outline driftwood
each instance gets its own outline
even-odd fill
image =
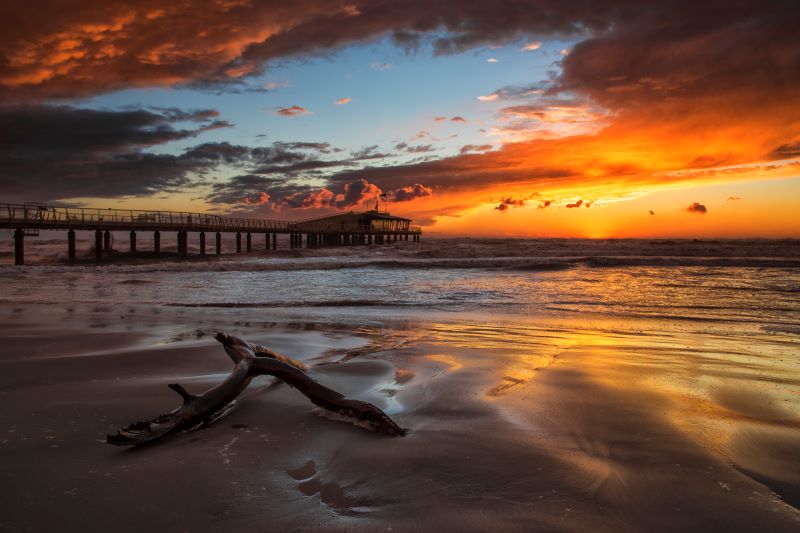
[[[137,445],[150,443],[173,433],[211,423],[229,410],[234,399],[245,390],[253,378],[260,375],[271,375],[297,389],[316,405],[333,413],[370,428],[394,436],[403,436],[407,431],[400,427],[381,410],[370,403],[346,398],[341,394],[317,382],[306,374],[306,368],[303,364],[258,345],[252,344],[235,337],[220,333],[215,336],[235,364],[233,371],[223,382],[200,395],[192,395],[179,384],[167,385],[182,397],[184,403],[175,410],[149,421],[136,422],[107,437],[107,443],[117,445]]]

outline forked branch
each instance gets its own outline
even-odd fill
[[[107,437],[107,443],[117,445],[139,445],[153,442],[175,432],[190,429],[202,424],[209,424],[225,411],[238,395],[246,389],[252,379],[259,375],[271,375],[285,382],[302,393],[317,406],[352,421],[392,436],[403,436],[408,432],[399,426],[386,414],[371,403],[350,399],[316,381],[307,374],[305,365],[261,346],[255,345],[220,332],[216,337],[235,364],[233,371],[223,382],[200,395],[191,395],[179,384],[168,385],[182,397],[183,404],[174,410],[149,421],[136,422]]]

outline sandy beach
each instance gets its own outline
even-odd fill
[[[709,531],[796,531],[800,524],[800,485],[797,339],[792,334],[760,332],[749,335],[747,343],[722,326],[669,320],[528,316],[524,314],[403,312],[389,318],[367,308],[294,310],[126,306],[76,305],[5,304],[2,309],[1,475],[4,483],[0,527],[9,531],[139,531],[146,529],[177,531],[394,530]],[[217,329],[241,336],[306,362],[314,378],[354,398],[374,402],[411,433],[394,439],[326,416],[292,388],[265,377],[254,381],[230,414],[206,429],[184,433],[138,450],[105,445],[104,436],[129,423],[172,410],[180,400],[166,385],[176,381],[199,393],[225,378],[232,365],[212,336]]]

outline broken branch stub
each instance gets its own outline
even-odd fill
[[[232,336],[220,333],[215,336],[235,364],[233,371],[223,382],[200,395],[191,395],[179,383],[168,386],[182,397],[183,404],[171,412],[147,421],[136,422],[107,437],[107,443],[117,445],[139,445],[153,442],[175,432],[189,429],[212,422],[249,384],[252,379],[259,375],[271,375],[283,381],[303,394],[317,406],[354,422],[362,424],[374,430],[394,436],[403,436],[408,432],[399,426],[386,414],[371,403],[350,399],[316,381],[307,374],[305,365],[261,346],[252,344]]]

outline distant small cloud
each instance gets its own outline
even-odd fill
[[[282,81],[274,80],[270,80],[263,83],[263,88],[267,90],[276,90],[282,88],[286,88],[291,86],[291,82],[287,80],[280,80]]]
[[[538,206],[538,209],[544,209],[550,206],[552,202],[549,200],[547,200],[543,202]]]
[[[425,138],[430,137],[430,133],[424,130],[420,130],[413,138],[414,139],[421,139]]]
[[[534,41],[529,43],[528,43],[521,47],[520,50],[526,52],[530,51],[534,51],[538,49],[544,44],[540,41]]]
[[[489,58],[485,61],[488,63],[495,63],[499,62],[499,60],[495,58],[491,57],[493,58]]]
[[[462,123],[466,123],[467,121],[463,117],[459,116],[455,116],[451,118],[450,121],[455,123],[457,122]]]
[[[407,145],[403,148],[406,152],[411,153],[425,153],[435,151],[435,149],[432,144],[427,144],[425,145],[421,145],[411,146]],[[404,142],[400,144],[405,144]]]
[[[589,201],[584,204],[585,209],[586,208],[592,207],[591,206],[593,202],[594,201]]]
[[[348,4],[347,4],[343,6],[342,7],[342,11],[348,16],[357,16],[361,14],[361,13],[357,6]]]
[[[565,56],[569,55],[570,54],[570,50],[568,49],[563,49],[560,51],[560,55]]]
[[[463,146],[460,150],[460,154],[464,154],[472,152],[483,152],[491,150],[494,147],[491,144],[479,145],[468,144]]]
[[[741,197],[735,196],[729,196],[727,199],[727,201],[737,201],[741,200]]]
[[[498,94],[493,93],[493,94],[478,96],[477,99],[481,101],[494,101],[498,99]]]
[[[504,211],[511,207],[521,207],[525,206],[525,199],[521,198],[515,199],[512,197],[506,197],[501,200],[501,203],[494,208],[495,210]]]
[[[583,201],[579,199],[577,202],[573,203],[566,204],[566,208],[577,208],[581,207],[582,204],[583,206]]]
[[[301,115],[310,114],[309,110],[301,106],[297,105],[291,105],[293,106],[282,108],[278,108],[276,111],[277,114],[284,116],[296,116]]]
[[[390,63],[374,62],[370,64],[370,68],[374,70],[384,71],[389,70],[394,66]]]
[[[690,213],[701,214],[707,214],[707,209],[705,205],[696,202],[688,206],[685,210]]]
[[[337,105],[342,105],[347,104],[352,101],[352,98],[346,97],[338,99],[335,103]]]
[[[648,211],[650,215],[655,215],[655,212],[652,210],[650,210]]]
[[[434,121],[439,122],[441,122],[447,120],[447,117],[445,116],[436,116],[435,118],[434,116]]]

